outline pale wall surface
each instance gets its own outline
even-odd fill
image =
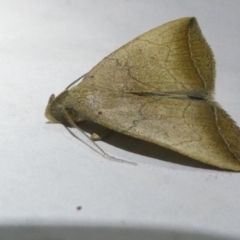
[[[117,157],[139,163],[136,167],[112,162],[101,157],[70,135],[62,125],[48,124],[43,114],[49,95],[54,92],[58,94],[72,81],[89,70],[104,57],[122,45],[145,31],[174,19],[186,16],[196,16],[206,38],[214,51],[217,64],[216,98],[240,126],[240,58],[240,30],[240,19],[239,15],[240,1],[206,0],[191,1],[129,0],[122,1],[110,0],[97,1],[45,0],[41,1],[23,0],[2,0],[0,10],[0,100],[1,104],[0,153],[0,239],[79,239],[123,239],[175,239],[222,239],[218,236],[240,239],[240,173],[221,171],[210,168],[179,155],[143,142],[124,137],[117,134],[98,144],[107,152]],[[76,210],[79,205],[82,209]]]

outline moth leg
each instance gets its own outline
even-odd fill
[[[111,131],[110,129],[102,127],[99,131],[96,132],[91,134],[91,138],[93,141],[97,141],[102,140],[106,137],[108,136]]]
[[[73,121],[76,123],[79,124],[86,122],[86,120],[78,119],[77,119]]]
[[[98,141],[102,140],[107,137],[112,130],[109,129],[102,126],[101,127],[101,128],[95,132],[91,134],[90,138],[92,138],[90,139],[94,141]],[[79,120],[77,121],[78,125],[79,125],[87,121],[83,120]]]

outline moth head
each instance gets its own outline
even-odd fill
[[[76,115],[74,110],[68,107],[67,106],[67,98],[69,95],[69,93],[67,89],[56,97],[53,93],[49,98],[47,106],[45,110],[45,117],[52,122],[65,124],[63,125],[68,126],[72,126],[71,122],[76,118],[75,114]]]
[[[48,102],[47,106],[45,110],[45,117],[52,122],[58,122],[54,117],[51,111],[51,106],[55,98],[55,96],[56,95],[52,94],[49,99]]]

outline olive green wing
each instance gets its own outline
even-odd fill
[[[159,92],[180,93],[200,97],[206,97],[210,98],[214,88],[215,64],[212,52],[210,48],[202,34],[197,22],[195,18],[183,18],[165,24],[149,31],[131,41],[114,52],[105,58],[90,71],[84,78],[83,82],[88,82],[96,87],[110,89],[115,91],[130,92]]]
[[[215,103],[202,100],[195,100],[187,98],[180,98],[156,96],[140,96],[135,94],[117,93],[96,89],[84,89],[78,99],[81,102],[75,110],[82,113],[86,118],[115,131],[157,144],[175,151],[192,158],[211,165],[222,168],[236,171],[240,171],[240,149],[239,145],[240,139],[240,131],[234,122],[222,108]]]

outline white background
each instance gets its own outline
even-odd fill
[[[72,81],[89,70],[103,58],[122,45],[148,30],[171,20],[187,16],[196,16],[200,26],[215,55],[217,71],[215,98],[240,126],[240,30],[240,1],[206,0],[184,0],[180,1],[140,0],[77,0],[43,0],[39,1],[25,0],[0,0],[0,101],[1,105],[0,130],[0,236],[11,239],[77,239],[81,233],[82,239],[110,239],[110,233],[116,239],[137,239],[156,238],[172,239],[177,236],[183,240],[191,235],[190,239],[213,239],[217,235],[240,238],[240,173],[217,170],[159,147],[117,134],[111,136],[104,142],[98,143],[110,155],[139,163],[135,166],[111,162],[101,157],[70,135],[61,124],[46,124],[44,112],[50,93],[58,94]],[[75,131],[82,139],[81,133]],[[82,209],[76,210],[79,205]]]

